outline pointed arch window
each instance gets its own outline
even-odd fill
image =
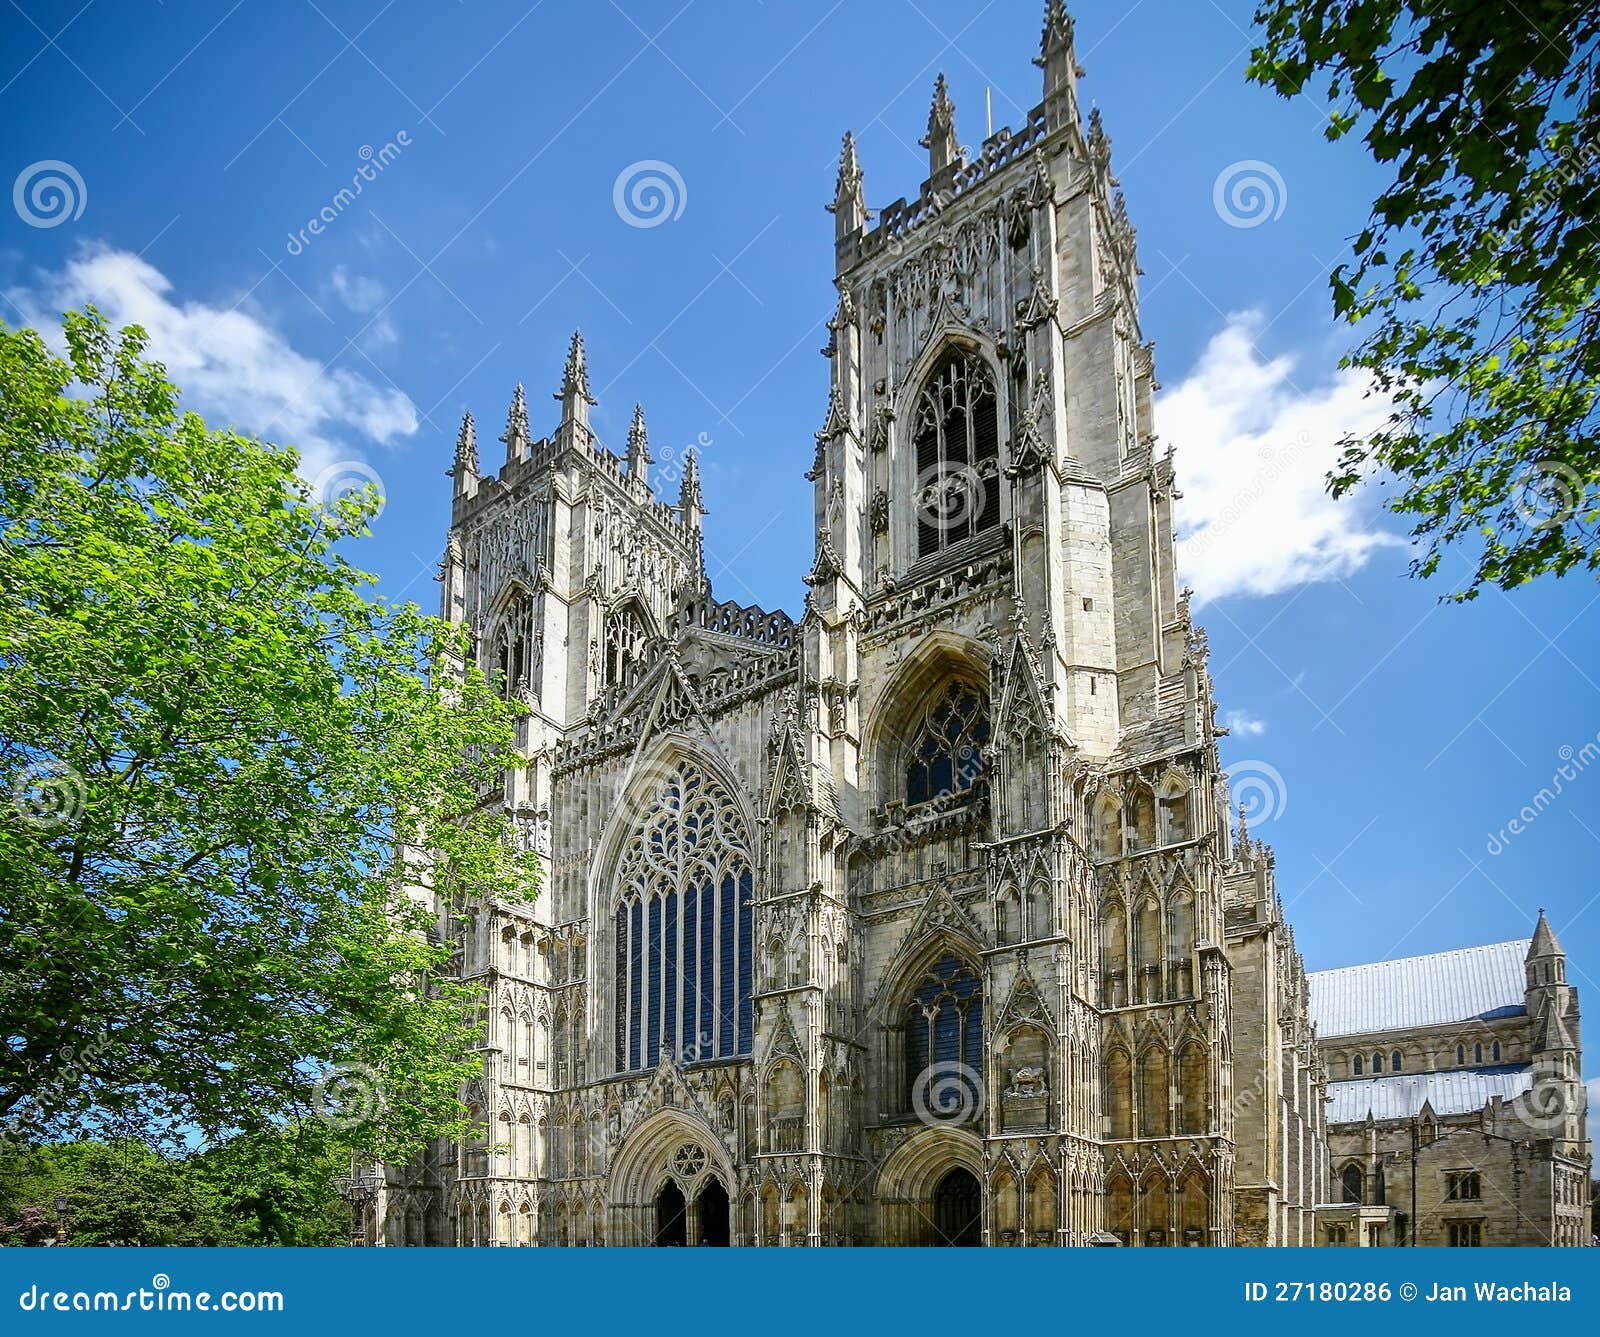
[[[952,352],[933,370],[916,399],[912,432],[916,476],[915,495],[918,558],[930,557],[998,524],[1001,515],[998,458],[998,404],[994,379],[987,364],[979,356]]]
[[[603,684],[608,687],[626,682],[632,669],[639,661],[649,636],[649,629],[635,602],[630,598],[607,614],[604,626],[604,649]]]
[[[990,738],[989,706],[981,689],[964,682],[953,680],[917,724],[905,760],[906,803],[913,805],[937,801],[952,803],[978,796],[983,787],[984,767],[983,750]]]
[[[903,1014],[904,1052],[904,1077],[906,1108],[937,1118],[964,1120],[975,1118],[981,1105],[964,1076],[954,1070],[962,1066],[982,1074],[983,1002],[980,977],[973,967],[950,952],[939,958],[913,988]]]
[[[725,789],[697,766],[684,760],[671,767],[640,829],[625,848],[618,872],[614,924],[615,1061],[619,1072],[655,1067],[663,1051],[691,1060],[749,1054],[752,1040],[752,931],[753,874],[747,837],[737,807]]]

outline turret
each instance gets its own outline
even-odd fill
[[[941,72],[937,77],[929,118],[927,134],[918,142],[930,152],[930,179],[937,184],[965,163],[955,131],[953,104],[949,96],[945,75]]]
[[[589,391],[584,346],[581,331],[575,331],[572,336],[566,361],[561,389],[555,396],[561,406],[561,417],[557,432],[557,444],[564,447],[589,445],[593,439],[589,423],[589,409],[595,402]]]
[[[1542,907],[1525,959],[1527,988],[1530,992],[1541,987],[1565,983],[1565,953],[1549,924]],[[1529,1007],[1530,1016],[1534,1014],[1534,1009]]]
[[[864,227],[869,215],[864,202],[862,172],[858,162],[853,135],[848,131],[844,134],[834,202],[826,207],[835,215],[836,244],[841,243]]]
[[[1076,81],[1085,72],[1077,65],[1074,48],[1074,24],[1062,0],[1047,0],[1040,54],[1034,61],[1043,71],[1044,97],[1047,128],[1054,130],[1065,124],[1078,124]]]
[[[480,478],[480,469],[473,417],[470,411],[464,414],[455,449],[453,468],[450,472],[455,484],[454,491],[457,498],[469,498],[476,495]]]
[[[627,439],[627,465],[629,476],[644,486],[648,486],[648,467],[653,461],[649,448],[644,412],[641,404],[636,404]]]
[[[507,445],[507,464],[523,462],[530,457],[532,444],[523,385],[519,382],[516,387],[508,416],[507,428],[499,439]]]
[[[683,468],[678,505],[684,525],[692,535],[696,570],[689,577],[690,586],[697,592],[706,586],[704,567],[702,518],[706,512],[699,477],[697,452],[686,448],[683,458]]]

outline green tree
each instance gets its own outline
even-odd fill
[[[1376,159],[1394,170],[1354,248],[1354,259],[1331,275],[1334,309],[1362,332],[1345,365],[1366,369],[1395,406],[1388,425],[1370,438],[1347,440],[1329,486],[1337,497],[1371,476],[1398,483],[1389,507],[1407,517],[1420,548],[1413,574],[1432,576],[1450,545],[1467,545],[1477,568],[1451,599],[1473,599],[1485,584],[1511,589],[1541,574],[1600,568],[1600,444],[1596,437],[1600,363],[1600,91],[1595,80],[1600,7],[1571,0],[1529,0],[1511,7],[1469,0],[1265,0],[1255,14],[1262,33],[1249,76],[1288,97],[1326,85],[1335,106],[1326,134],[1334,140],[1359,130]]]
[[[473,1074],[479,991],[438,977],[448,953],[416,888],[450,897],[533,894],[533,873],[490,798],[515,741],[515,712],[471,664],[463,632],[417,610],[370,598],[371,579],[340,555],[380,505],[373,491],[320,502],[297,477],[295,452],[211,427],[179,407],[178,394],[134,327],[115,335],[94,311],[66,316],[67,358],[55,357],[35,331],[0,328],[0,1026],[0,1117],[15,1127],[201,1131],[213,1142],[320,1114],[363,1151],[403,1160],[429,1136],[461,1131],[460,1083]]]
[[[350,1149],[345,1139],[321,1120],[300,1120],[277,1129],[241,1134],[192,1158],[191,1176],[208,1187],[228,1225],[229,1242],[245,1245],[331,1246],[348,1242],[351,1211],[335,1192],[335,1180],[350,1170]]]

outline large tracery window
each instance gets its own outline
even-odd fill
[[[655,1067],[664,1049],[687,1062],[750,1053],[752,1037],[752,867],[744,826],[729,794],[702,770],[687,761],[674,764],[620,862],[615,913],[615,1056],[618,1072]]]
[[[963,801],[978,794],[985,769],[982,752],[990,737],[989,707],[981,690],[964,682],[952,682],[917,724],[905,762],[906,802],[913,805],[935,801]]]
[[[933,371],[917,397],[912,433],[916,469],[917,557],[927,557],[999,524],[998,409],[994,380],[986,363],[976,355],[952,354]]]
[[[907,1107],[937,1118],[974,1118],[979,1103],[965,1098],[953,1071],[958,1064],[982,1074],[983,1006],[980,977],[970,965],[949,952],[940,958],[914,987],[904,1013],[904,1073]]]
[[[647,625],[631,599],[609,613],[604,622],[604,685],[609,687],[623,682],[628,672],[641,656],[649,634]]]

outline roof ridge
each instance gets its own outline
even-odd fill
[[[1524,938],[1446,949],[1403,957],[1391,957],[1378,960],[1324,968],[1307,972],[1308,976],[1328,975],[1340,972],[1391,966],[1467,953],[1514,947],[1525,951],[1532,938]]]

